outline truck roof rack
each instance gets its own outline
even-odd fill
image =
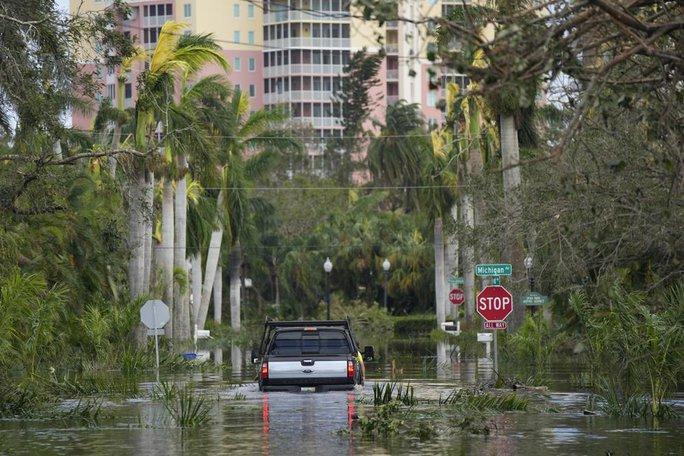
[[[272,320],[267,317],[264,324],[264,330],[259,348],[260,356],[266,351],[266,345],[270,339],[272,332],[280,328],[311,327],[340,327],[349,331],[355,349],[357,349],[355,337],[354,337],[349,319],[341,320],[302,320],[280,321]]]

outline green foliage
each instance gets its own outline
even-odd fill
[[[393,401],[379,406],[375,408],[375,412],[373,416],[361,416],[358,421],[358,425],[361,429],[364,437],[372,438],[381,437],[388,437],[396,434],[404,423],[400,412],[401,402]]]
[[[415,315],[407,315],[394,317],[394,335],[398,337],[406,337],[425,336],[430,334],[435,329],[437,325],[435,316],[430,314],[419,314]]]
[[[355,333],[360,339],[376,341],[384,339],[391,334],[393,325],[392,318],[383,308],[376,304],[369,305],[363,301],[355,300],[347,302],[341,300],[337,294],[332,298],[331,307],[331,318],[336,319],[344,319],[349,318]],[[319,316],[323,319],[324,308],[320,307]]]
[[[681,324],[684,314],[684,286],[677,285],[665,293],[661,298],[664,308],[656,312],[647,307],[644,293],[626,290],[620,281],[616,281],[609,289],[604,302],[592,305],[585,294],[581,292],[574,293],[569,300],[583,327],[583,340],[588,348],[588,355],[591,368],[600,376],[599,393],[612,410],[634,410],[633,404],[641,401],[642,396],[650,399],[649,413],[655,417],[662,417],[666,412],[663,402],[676,387],[682,368],[681,355],[684,351],[684,330]]]
[[[524,362],[531,362],[540,367],[548,364],[553,354],[557,351],[564,341],[565,334],[552,330],[549,323],[545,319],[541,311],[537,311],[534,315],[527,315],[524,320],[520,328],[507,339],[506,347],[517,360]]]
[[[472,391],[467,389],[453,390],[446,398],[439,401],[440,405],[448,406],[457,408],[463,411],[490,412],[494,411],[498,412],[511,411],[526,411],[529,404],[529,400],[514,393],[503,395],[496,395],[486,392]]]
[[[405,385],[401,383],[391,382],[393,383],[375,383],[373,386],[373,404],[376,406],[390,403],[396,401],[404,405],[414,405],[418,402],[414,395],[414,387],[409,384]]]
[[[180,389],[176,384],[169,384],[162,382],[156,386],[153,394],[156,399],[160,401],[173,420],[176,425],[181,428],[195,428],[207,423],[210,419],[209,415],[212,405],[206,397],[201,395],[195,395],[190,385]]]

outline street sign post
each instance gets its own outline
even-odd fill
[[[477,296],[477,312],[487,321],[504,321],[512,311],[513,305],[513,301],[511,293],[506,290],[503,286],[497,285],[492,285],[484,288]]]
[[[475,274],[480,277],[501,276],[512,276],[512,264],[477,264],[475,270]]]
[[[167,324],[170,319],[170,314],[168,306],[162,300],[147,300],[140,310],[140,315],[141,321],[148,329],[153,331],[155,342],[156,366],[158,377],[159,365],[159,358],[158,337],[160,334],[160,330]]]
[[[465,299],[463,290],[462,290],[458,288],[455,288],[450,291],[449,295],[449,299],[451,303],[455,305],[462,305]]]
[[[484,329],[494,330],[501,329],[507,329],[507,322],[503,321],[485,321],[484,324]]]
[[[448,280],[448,283],[451,285],[461,285],[465,283],[465,281],[463,278],[459,277],[450,276]]]
[[[504,321],[513,309],[513,301],[511,293],[502,286],[498,285],[486,286],[477,296],[476,301],[476,307],[477,311],[485,320],[485,329],[488,323],[493,327],[489,328],[494,330],[494,371],[498,374],[498,350],[497,329],[505,329],[506,326],[500,328],[502,323],[505,325]]]
[[[522,295],[521,301],[524,306],[540,306],[548,304],[549,300],[548,296],[535,292],[527,292]]]

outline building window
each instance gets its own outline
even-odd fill
[[[132,84],[130,83],[125,83],[124,89],[125,95],[125,99],[129,99],[132,98]]]
[[[437,98],[437,91],[435,90],[429,90],[427,94],[427,106],[430,107],[434,107],[436,106]]]
[[[248,17],[250,18],[254,18],[254,5],[250,3],[249,5],[248,3]]]
[[[254,44],[255,42],[255,32],[253,31],[249,31],[248,34],[248,43],[250,44]]]
[[[234,62],[233,69],[236,71],[241,71],[241,58],[239,57],[234,57]]]
[[[248,70],[251,72],[255,71],[255,58],[249,58],[248,63]]]
[[[240,43],[240,31],[234,31],[233,34],[233,42],[236,43]]]
[[[234,3],[233,6],[233,17],[237,18],[240,17],[240,6],[238,3]]]
[[[250,84],[249,87],[249,95],[252,99],[253,98],[256,96],[256,89],[254,84]]]
[[[110,100],[114,100],[115,98],[116,90],[116,86],[113,84],[108,84],[107,87],[107,96]]]
[[[235,84],[234,87],[236,92],[240,91],[240,84]]]
[[[191,15],[191,4],[184,4],[184,17],[190,17]]]

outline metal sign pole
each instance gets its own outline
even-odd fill
[[[156,365],[156,369],[157,381],[159,381],[159,356],[158,335],[156,309],[157,308],[153,307],[153,317],[154,327],[153,332],[154,330],[155,345]]]
[[[494,356],[494,370],[497,377],[499,376],[498,361],[498,349],[497,336],[498,330],[495,329],[493,332]]]

